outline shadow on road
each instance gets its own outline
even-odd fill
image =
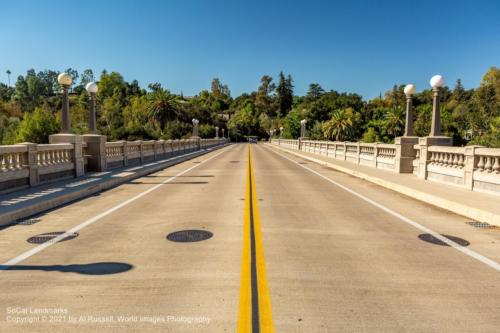
[[[34,270],[52,272],[52,271],[63,272],[69,272],[88,275],[105,275],[121,273],[131,270],[133,266],[127,263],[113,262],[100,262],[98,263],[81,264],[61,265],[16,265],[10,266],[0,265],[0,270],[21,271],[25,271]]]

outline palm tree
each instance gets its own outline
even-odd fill
[[[401,135],[403,131],[405,124],[405,111],[400,107],[392,107],[394,108],[387,109],[384,116],[384,122],[387,134],[394,137]]]
[[[329,139],[334,139],[337,141],[342,141],[348,138],[352,131],[353,123],[353,112],[352,108],[347,108],[334,111],[330,120],[326,122],[323,126],[323,131],[325,136]]]
[[[179,104],[178,97],[167,90],[161,88],[153,92],[151,95],[150,103],[148,109],[150,117],[154,119],[158,124],[160,128],[161,134],[163,134],[163,131],[167,122],[173,120],[177,117],[179,109]]]
[[[8,77],[8,85],[10,88],[10,79],[11,71],[9,70],[7,70],[6,73]]]

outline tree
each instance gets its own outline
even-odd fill
[[[276,113],[273,104],[273,98],[271,95],[276,88],[275,84],[272,82],[273,78],[267,75],[263,75],[260,81],[261,83],[258,89],[257,93],[255,97],[255,106],[262,112],[266,114],[271,117],[275,117]]]
[[[24,142],[47,143],[49,135],[57,133],[59,130],[59,125],[50,111],[43,108],[37,108],[31,113],[26,113],[24,118],[19,125],[19,128],[16,139],[17,142]]]
[[[8,85],[10,88],[10,79],[11,71],[8,69],[6,72],[6,73],[8,77]]]
[[[92,69],[85,69],[81,75],[80,78],[80,85],[84,87],[85,87],[87,83],[96,81],[95,80],[95,77]]]
[[[385,124],[385,128],[388,135],[392,138],[402,135],[404,129],[405,123],[405,110],[401,107],[394,107],[387,109],[384,118]]]
[[[332,118],[323,125],[323,131],[326,138],[333,139],[336,141],[343,141],[352,138],[353,134],[353,127],[355,120],[354,111],[351,107],[346,109],[341,109],[337,110],[333,113]]]
[[[150,97],[149,113],[150,117],[158,123],[160,131],[162,135],[167,121],[174,120],[178,114],[179,106],[179,102],[177,96],[173,95],[168,90],[162,89],[161,87],[152,93]]]
[[[315,101],[318,99],[323,95],[324,91],[323,89],[319,84],[315,83],[311,83],[309,86],[308,93],[307,91],[306,98],[311,101]]]
[[[230,97],[230,91],[227,85],[223,85],[218,78],[214,78],[211,83],[211,92],[215,99],[225,99],[229,97]]]
[[[280,116],[285,116],[292,109],[293,99],[293,89],[292,78],[289,74],[286,78],[283,72],[280,72],[279,77],[279,82],[276,90],[277,94],[278,102],[278,109]]]

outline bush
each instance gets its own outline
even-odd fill
[[[25,113],[24,118],[19,125],[19,130],[16,137],[16,142],[48,143],[48,136],[59,132],[59,125],[50,111],[42,108],[36,108],[32,113]]]

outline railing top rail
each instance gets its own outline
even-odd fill
[[[500,157],[500,148],[491,148],[481,147],[477,147],[474,152],[476,156],[477,155],[481,155],[490,156]]]
[[[440,146],[429,146],[428,151],[433,152],[453,153],[458,154],[464,154],[465,152],[465,147],[460,147]]]
[[[27,148],[28,149],[26,145],[19,144],[17,145],[0,145],[0,154],[15,153],[23,152],[27,152]]]
[[[37,146],[37,150],[40,151],[58,150],[73,149],[73,144],[69,143],[58,143],[56,144],[38,144]]]
[[[378,148],[383,148],[396,149],[396,145],[395,144],[379,143],[377,145]]]
[[[116,141],[112,142],[106,142],[106,147],[119,147],[123,146],[125,141]]]

